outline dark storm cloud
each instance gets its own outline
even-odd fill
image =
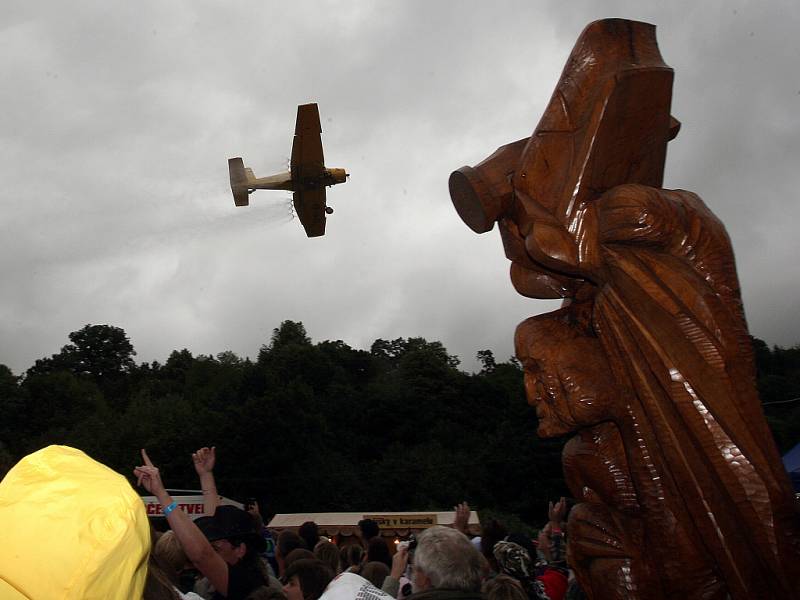
[[[666,185],[696,190],[726,223],[734,243],[752,332],[772,343],[795,344],[800,338],[794,319],[798,282],[792,224],[797,221],[798,57],[798,9],[790,3],[603,3],[602,14],[594,3],[504,2],[187,2],[34,6],[30,3],[8,3],[0,32],[1,105],[0,173],[3,183],[0,258],[4,284],[0,305],[0,360],[18,373],[67,342],[67,334],[87,323],[111,323],[127,330],[142,360],[163,360],[176,347],[210,355],[228,349],[252,357],[283,318],[303,321],[314,340],[337,339],[365,348],[375,339],[419,335],[440,340],[471,369],[477,349],[492,348],[501,359],[511,354],[514,325],[528,315],[553,308],[553,303],[525,299],[513,292],[497,232],[476,236],[461,223],[449,202],[446,177],[457,167],[478,162],[500,145],[529,135],[539,119],[575,39],[588,21],[619,15],[656,23],[663,57],[676,71],[673,111],[684,127],[669,149]],[[239,155],[260,175],[284,168],[291,147],[296,105],[313,100],[320,104],[327,162],[353,174],[348,184],[328,190],[334,209],[325,238],[309,240],[290,217],[287,193],[254,193],[249,208],[234,209],[227,181],[226,158]]]

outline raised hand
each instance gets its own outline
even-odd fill
[[[559,528],[565,517],[566,513],[566,499],[562,496],[555,505],[551,500],[549,503],[549,508],[548,512],[549,522],[553,524],[555,528]]]
[[[203,447],[192,454],[192,458],[194,466],[199,478],[204,500],[204,510],[206,515],[214,515],[219,502],[219,498],[213,472],[216,460],[215,447]]]
[[[166,495],[166,491],[160,476],[159,470],[152,462],[149,458],[145,449],[141,449],[141,453],[144,465],[135,467],[134,474],[137,478],[137,485],[144,487],[148,492],[160,498],[161,496]]]
[[[215,465],[215,447],[207,448],[209,447],[203,447],[192,454],[192,457],[195,469],[198,475],[201,476],[205,473],[212,473]]]
[[[392,558],[392,566],[390,572],[392,578],[399,580],[405,571],[408,564],[409,557],[408,553],[409,549],[407,543],[400,545]]]
[[[469,504],[465,500],[465,502],[460,503],[454,507],[455,513],[454,527],[459,531],[466,535],[469,518],[471,511]]]

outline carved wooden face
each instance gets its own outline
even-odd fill
[[[520,324],[516,333],[517,356],[523,364],[526,393],[529,404],[535,407],[539,422],[537,433],[543,437],[552,437],[566,434],[610,419],[614,392],[613,380],[597,339],[580,333],[574,328],[562,322],[548,318],[534,317]]]

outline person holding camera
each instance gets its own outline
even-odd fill
[[[392,564],[390,572],[385,578],[381,587],[383,591],[398,599],[402,599],[411,594],[411,583],[407,571],[413,559],[413,553],[416,547],[416,539],[412,537],[413,539],[399,543],[396,551],[392,558]]]

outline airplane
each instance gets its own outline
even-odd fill
[[[236,206],[247,206],[249,202],[249,194],[258,189],[272,189],[292,191],[295,210],[308,237],[322,236],[325,232],[326,214],[333,214],[333,208],[326,206],[326,187],[345,182],[349,176],[343,168],[325,168],[321,138],[321,127],[318,107],[316,103],[298,105],[296,124],[290,164],[290,170],[266,177],[256,178],[250,168],[246,168],[241,157],[232,158],[228,161],[231,188]]]

